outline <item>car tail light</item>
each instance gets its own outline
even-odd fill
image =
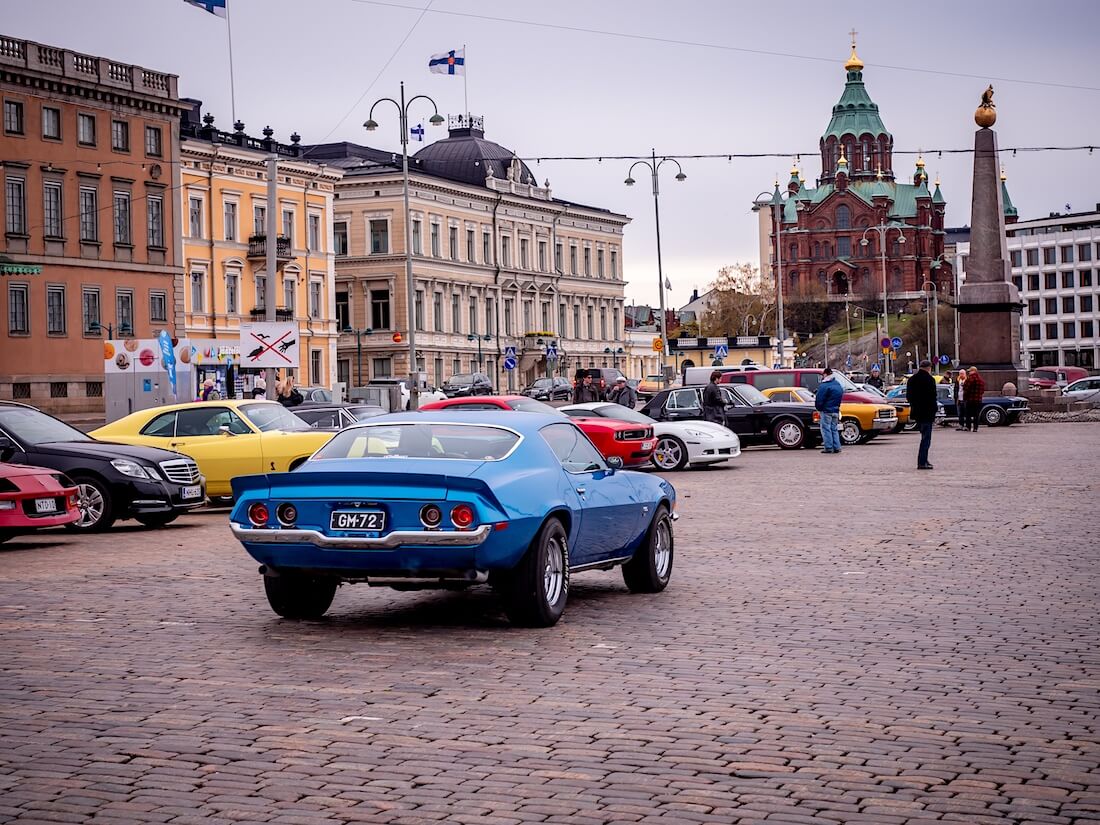
[[[460,529],[465,529],[471,526],[474,520],[474,511],[468,504],[458,504],[452,510],[450,515],[453,525]]]
[[[265,526],[269,520],[269,511],[265,503],[253,503],[248,509],[248,516],[253,525],[258,526]]]
[[[288,501],[277,506],[276,514],[279,522],[285,526],[293,526],[296,522],[298,513],[296,507]]]
[[[818,411],[814,411],[812,415],[812,420],[815,424],[820,422],[820,414]]]
[[[441,523],[443,515],[441,510],[437,505],[431,504],[427,504],[422,507],[419,514],[422,524],[429,529],[433,529],[439,527]]]

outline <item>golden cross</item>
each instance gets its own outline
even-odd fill
[[[856,36],[858,33],[854,28],[849,31],[852,41],[852,49],[854,50],[856,47]]]

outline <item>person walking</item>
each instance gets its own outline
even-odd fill
[[[985,383],[975,366],[971,366],[968,370],[963,390],[963,396],[966,408],[967,421],[970,432],[978,432],[980,412],[985,389]]]
[[[601,400],[598,388],[593,383],[593,379],[591,373],[584,373],[575,384],[573,395],[573,404],[579,404],[584,403],[597,402]]]
[[[704,388],[702,394],[702,402],[704,419],[709,422],[725,425],[725,402],[721,391],[717,385],[722,375],[721,371],[715,370],[710,375],[709,382]]]
[[[839,454],[841,450],[841,444],[839,434],[839,426],[840,410],[844,389],[836,379],[831,368],[825,367],[823,377],[815,395],[815,408],[820,412],[820,425],[823,441],[822,453],[831,454]]]
[[[201,395],[201,401],[218,400],[217,398],[212,398],[213,396],[217,396],[214,379],[208,377],[203,383],[203,387]]]
[[[880,369],[877,364],[871,367],[870,376],[867,381],[867,384],[877,389],[882,390],[884,386],[884,382],[881,376]]]
[[[288,374],[282,382],[277,382],[276,386],[277,392],[277,400],[285,407],[292,407],[302,404],[304,399],[301,394],[294,385],[294,378]]]
[[[967,376],[967,372],[965,368],[960,368],[953,383],[953,390],[955,401],[957,418],[958,422],[957,426],[957,430],[963,430],[967,429],[967,417],[964,399],[964,387]]]
[[[911,407],[910,417],[917,425],[921,437],[918,452],[918,469],[929,470],[934,468],[929,462],[929,453],[933,429],[938,406],[936,382],[931,373],[931,363],[927,358],[920,362],[918,370],[907,380],[906,395]]]
[[[629,385],[624,376],[620,376],[615,380],[615,385],[610,394],[608,400],[613,403],[632,409],[636,407],[638,399],[636,391]]]
[[[252,392],[252,396],[254,399],[259,398],[266,398],[266,380],[261,372],[255,379]]]

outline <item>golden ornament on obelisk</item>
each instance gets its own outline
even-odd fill
[[[992,101],[994,91],[992,85],[989,85],[987,89],[982,93],[981,102],[974,115],[975,121],[978,126],[984,128],[990,128],[995,124],[997,115],[995,105]]]

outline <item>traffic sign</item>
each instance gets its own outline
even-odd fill
[[[846,359],[846,367],[850,370],[853,364],[852,356],[849,354]]]
[[[938,358],[940,365],[947,365],[950,361],[949,355],[943,354]]]
[[[552,342],[546,345],[546,349],[545,353],[548,360],[556,360],[558,357],[558,353],[556,345]]]
[[[885,337],[880,340],[880,347],[887,348],[891,346],[891,339]]]
[[[725,359],[728,355],[728,346],[725,344],[719,344],[715,346],[714,354],[716,359]]]
[[[516,357],[516,346],[506,346],[504,352],[505,357],[515,359]]]
[[[899,349],[902,347],[903,343],[902,339],[899,337],[895,337],[890,341],[890,345],[895,349]]]
[[[506,356],[503,365],[505,370],[514,370],[517,364],[516,362],[516,358],[512,356]]]
[[[652,342],[652,347],[653,351],[658,352],[662,352],[664,347],[663,346],[663,340],[659,337],[655,337]]]

